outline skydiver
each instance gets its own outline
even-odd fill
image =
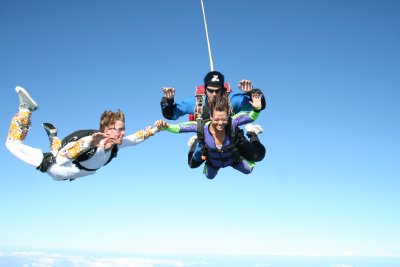
[[[100,118],[100,126],[99,130],[93,130],[91,134],[69,142],[62,148],[60,140],[56,138],[56,129],[49,124],[44,125],[52,142],[51,153],[43,153],[41,149],[31,147],[23,143],[27,134],[31,123],[30,119],[31,113],[38,109],[38,105],[23,87],[17,86],[15,89],[19,98],[19,112],[13,117],[6,142],[6,146],[11,153],[26,163],[35,167],[36,169],[46,173],[55,180],[73,180],[77,178],[93,174],[100,168],[111,161],[119,149],[140,144],[160,130],[156,127],[147,127],[131,135],[125,136],[125,117],[123,112],[119,110],[115,112],[111,111],[104,111]]]
[[[239,171],[245,174],[251,173],[253,169],[254,163],[249,162],[239,155],[235,142],[235,132],[238,128],[238,126],[253,122],[258,117],[262,107],[262,95],[258,93],[253,93],[250,104],[254,109],[250,112],[242,112],[231,117],[229,114],[229,98],[225,95],[217,95],[215,99],[210,103],[210,119],[202,127],[204,136],[203,140],[199,140],[203,150],[196,150],[193,155],[193,160],[198,161],[205,160],[205,174],[208,179],[213,179],[217,174],[220,168],[230,166]],[[175,124],[171,125],[165,121],[160,120],[155,123],[158,127],[174,133],[197,132],[197,122]]]
[[[212,100],[218,95],[229,95],[229,111],[230,115],[236,114],[242,111],[249,111],[253,108],[250,103],[251,97],[251,93],[257,93],[262,94],[261,90],[252,88],[251,80],[241,80],[238,85],[240,92],[233,92],[229,93],[224,81],[224,75],[217,71],[211,71],[204,76],[204,87],[203,108],[201,116],[204,120],[209,119],[209,106]],[[164,94],[160,103],[163,116],[169,120],[175,120],[184,115],[196,113],[198,96],[193,96],[174,102],[175,89],[171,87],[163,87],[162,90]],[[265,156],[266,149],[261,143],[258,136],[263,130],[260,125],[247,124],[245,127],[247,136],[250,142],[244,137],[242,130],[237,133],[241,138],[241,143],[239,147],[240,154],[245,158],[251,161],[261,161]],[[188,163],[191,168],[196,168],[198,165],[191,163],[190,160],[194,151],[198,145],[197,137],[193,136],[188,143],[190,150],[188,156]],[[265,98],[262,96],[262,105],[261,110],[264,110],[266,106]]]

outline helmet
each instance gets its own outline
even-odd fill
[[[217,71],[212,71],[208,73],[207,73],[205,77],[204,78],[204,84],[205,88],[207,85],[219,86],[224,87],[224,75],[221,73]]]

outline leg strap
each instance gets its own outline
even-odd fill
[[[43,159],[41,163],[36,169],[44,173],[45,172],[46,172],[49,167],[55,162],[55,158],[52,153],[43,153]]]

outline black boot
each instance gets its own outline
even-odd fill
[[[53,124],[49,123],[43,123],[42,125],[51,143],[53,139],[53,138],[57,136],[58,129],[57,131],[57,129]]]

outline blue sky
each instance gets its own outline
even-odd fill
[[[167,254],[319,255],[400,257],[400,219],[398,208],[400,201],[399,141],[400,89],[400,1],[329,1],[325,0],[279,1],[250,0],[246,1],[206,1],[205,5],[215,69],[222,72],[235,90],[239,79],[249,79],[264,92],[268,106],[257,121],[265,128],[260,138],[267,148],[267,156],[248,176],[231,169],[223,169],[213,181],[207,180],[199,169],[189,169],[186,163],[188,135],[175,135],[165,131],[137,146],[121,150],[117,159],[94,175],[71,182],[57,182],[15,158],[2,145],[0,154],[3,173],[0,182],[0,250],[19,251],[91,251],[112,253]],[[46,150],[49,145],[40,123],[49,121],[58,126],[60,137],[78,129],[97,128],[100,114],[107,109],[125,111],[127,131],[132,133],[162,117],[159,105],[162,86],[175,86],[177,99],[190,96],[210,69],[200,1],[75,1],[5,1],[0,2],[0,42],[1,134],[6,140],[9,123],[19,105],[14,89],[17,84],[26,87],[41,107],[32,116],[33,124],[25,143]]]

